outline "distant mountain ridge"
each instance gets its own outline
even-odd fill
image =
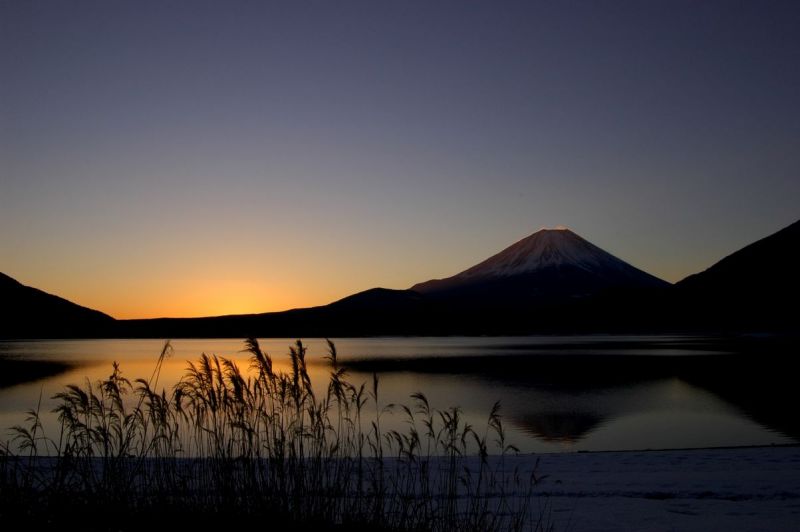
[[[483,261],[451,277],[421,282],[406,290],[375,288],[354,294],[324,306],[261,314],[208,317],[120,320],[22,284],[0,273],[0,338],[116,337],[120,338],[237,337],[298,337],[386,335],[509,334],[650,331],[800,331],[800,325],[792,309],[800,297],[800,221],[729,255],[711,267],[672,285],[636,268],[565,229],[542,229]]]

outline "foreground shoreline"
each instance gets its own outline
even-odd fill
[[[645,531],[706,531],[713,530],[744,531],[759,530],[770,531],[797,530],[800,525],[800,445],[764,447],[558,453],[534,455],[539,461],[538,470],[547,477],[534,490],[541,504],[546,505],[556,530],[573,532],[630,530]],[[535,458],[529,455],[516,460]]]
[[[490,456],[489,462],[498,474],[503,471],[511,476],[515,470],[527,479],[532,471],[539,480],[530,491],[524,482],[504,493],[512,499],[530,497],[531,511],[542,518],[546,528],[558,532],[596,532],[630,530],[651,532],[724,530],[729,531],[791,531],[800,528],[800,445],[649,450],[591,451]],[[479,464],[478,457],[464,457],[460,464],[466,469],[475,469]],[[34,458],[40,471],[51,468],[53,457]],[[390,476],[394,460],[388,457],[384,463]],[[432,457],[432,467],[441,459],[441,465],[448,460]]]

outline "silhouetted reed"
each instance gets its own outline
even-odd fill
[[[350,384],[333,343],[328,341],[330,373],[326,391],[314,392],[306,364],[306,347],[299,341],[290,348],[290,372],[276,371],[270,356],[252,338],[245,341],[251,367],[244,373],[233,360],[204,354],[192,363],[170,393],[157,390],[161,369],[172,348],[167,342],[149,379],[127,380],[116,362],[108,379],[81,387],[72,385],[56,395],[60,433],[54,439],[44,434],[38,408],[29,412],[25,426],[13,427],[13,438],[0,450],[0,518],[24,518],[41,525],[61,515],[82,512],[110,518],[91,520],[87,528],[125,530],[157,518],[161,524],[260,523],[322,529],[437,530],[540,530],[545,528],[541,515],[531,505],[535,474],[508,467],[504,457],[517,450],[507,443],[497,403],[490,413],[486,427],[479,432],[466,423],[458,407],[436,411],[421,392],[412,395],[413,405],[382,405],[378,376],[369,384]],[[406,430],[383,430],[381,419],[392,410],[403,417]]]

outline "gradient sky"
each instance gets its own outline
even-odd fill
[[[321,304],[373,286],[397,288],[459,272],[542,227],[563,224],[622,259],[671,282],[705,268],[728,253],[800,219],[800,2],[464,2],[68,1],[0,1],[0,270],[23,282],[121,318],[258,312]]]

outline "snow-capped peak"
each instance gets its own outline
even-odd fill
[[[558,226],[553,229],[542,229],[516,243],[484,261],[456,275],[456,279],[471,279],[509,276],[537,271],[544,268],[569,264],[590,271],[598,269],[617,269],[627,266],[625,263],[582,238],[564,226]]]
[[[440,292],[468,287],[488,286],[484,283],[504,283],[513,279],[520,279],[519,291],[534,293],[546,291],[550,293],[577,291],[581,293],[609,286],[651,286],[664,285],[664,282],[626,263],[587,241],[565,227],[559,226],[553,229],[542,229],[519,241],[493,256],[462,272],[444,279],[435,279],[414,285],[411,289],[421,293]],[[508,285],[503,284],[503,290],[509,291]]]

